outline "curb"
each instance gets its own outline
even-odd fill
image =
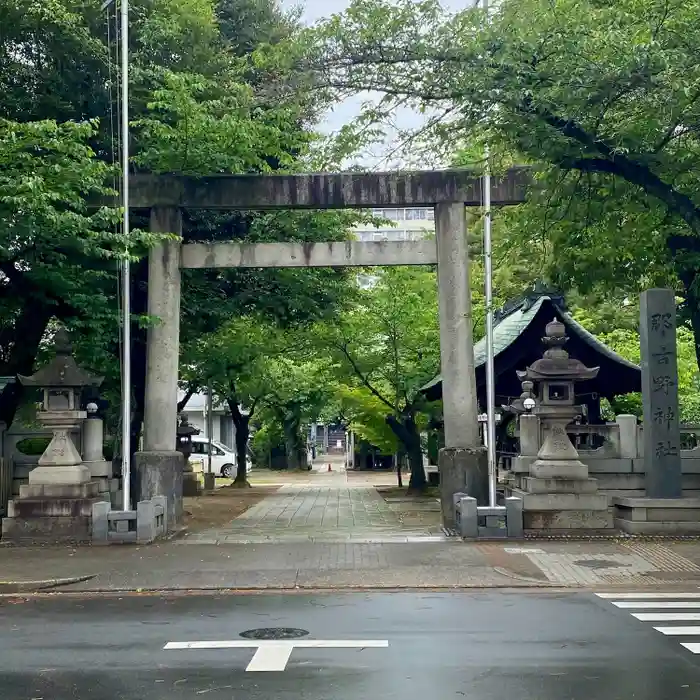
[[[44,590],[51,589],[82,582],[95,578],[97,574],[92,574],[83,576],[64,578],[50,579],[34,581],[0,581],[0,594],[33,593]]]
[[[362,585],[350,585],[339,587],[317,585],[286,587],[248,588],[213,587],[177,588],[108,589],[93,589],[60,591],[40,590],[20,594],[27,598],[40,598],[61,596],[67,598],[141,596],[192,596],[240,595],[313,594],[335,594],[366,592],[372,593],[412,591],[436,591],[443,592],[505,590],[533,591],[542,590],[587,590],[591,588],[579,584],[525,583],[505,583],[485,584],[474,583],[449,586],[432,584],[399,586],[394,584],[390,586]],[[0,593],[0,600],[17,595],[10,593]]]

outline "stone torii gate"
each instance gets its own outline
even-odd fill
[[[182,455],[176,451],[177,397],[179,354],[180,270],[185,268],[428,265],[437,263],[445,444],[440,460],[444,525],[453,526],[452,492],[464,491],[484,497],[486,466],[478,430],[465,207],[482,205],[482,179],[463,169],[401,173],[210,176],[203,178],[139,175],[132,177],[130,203],[132,209],[149,210],[151,231],[182,234],[182,209],[238,210],[435,207],[436,240],[393,242],[268,243],[182,243],[176,240],[160,243],[149,252],[148,314],[161,320],[148,330],[143,449],[134,459],[136,488],[141,499],[164,494],[170,500],[169,513],[180,512]],[[494,206],[522,203],[530,180],[528,168],[514,168],[503,179],[492,179],[491,201]]]

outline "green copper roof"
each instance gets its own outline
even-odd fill
[[[497,356],[513,344],[534,319],[545,301],[554,302],[550,296],[544,295],[539,297],[530,304],[523,302],[494,325],[494,356]],[[617,354],[594,336],[583,328],[572,316],[555,305],[557,314],[565,325],[569,333],[575,333],[585,342],[596,349],[596,351],[615,362],[636,370],[640,370],[638,366]],[[474,360],[476,369],[486,363],[486,339],[482,338],[474,346]],[[422,387],[420,391],[425,391],[441,383],[441,374]]]

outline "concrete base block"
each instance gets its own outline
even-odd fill
[[[478,505],[486,505],[488,501],[488,470],[486,450],[481,447],[476,448],[442,448],[439,453],[440,497],[442,510],[443,524],[446,528],[452,529],[456,527],[455,511],[453,497],[457,493],[464,493],[469,496],[476,498]]]
[[[17,544],[57,544],[87,542],[91,541],[91,518],[87,516],[80,516],[76,517],[60,517],[2,518],[2,541]]]
[[[629,534],[644,535],[662,535],[673,536],[696,535],[700,534],[700,522],[674,522],[670,521],[666,522],[660,521],[651,522],[645,521],[632,521],[622,518],[614,517],[614,525],[616,529]]]
[[[532,464],[536,461],[536,457],[517,456],[512,459],[510,471],[515,474],[529,474]]]
[[[84,462],[84,464],[89,470],[92,479],[103,478],[111,478],[113,474],[112,463],[107,461],[95,461],[91,462]]]
[[[215,489],[216,476],[213,472],[211,473],[205,472],[203,476],[204,476],[204,490],[211,491]]]
[[[598,484],[597,480],[592,478],[586,479],[546,479],[534,477],[525,477],[520,480],[520,485],[523,490],[532,494],[593,494],[598,492]]]
[[[616,525],[624,532],[643,534],[658,534],[691,535],[700,532],[700,498],[679,498],[675,499],[612,497]]]
[[[558,533],[574,530],[587,530],[594,531],[611,529],[613,525],[613,517],[607,508],[605,510],[587,511],[562,510],[558,511],[523,511],[524,530]]]
[[[168,451],[154,452],[139,452],[134,455],[134,461],[132,489],[134,501],[150,500],[155,496],[165,496],[167,500],[168,530],[172,529],[182,519],[182,504],[184,455],[177,451]]]
[[[203,492],[202,486],[197,474],[193,472],[184,472],[183,477],[183,496],[189,497],[200,496]]]

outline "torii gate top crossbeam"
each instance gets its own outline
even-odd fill
[[[479,206],[482,201],[482,178],[467,170],[427,171],[371,173],[334,173],[287,175],[219,175],[200,178],[180,176],[138,174],[131,177],[130,202],[133,208],[176,207],[193,209],[246,210],[283,209],[322,209],[421,206],[431,206],[444,202],[464,202],[466,206]],[[524,201],[527,187],[532,180],[530,167],[514,167],[502,178],[492,178],[491,205],[513,205]]]

